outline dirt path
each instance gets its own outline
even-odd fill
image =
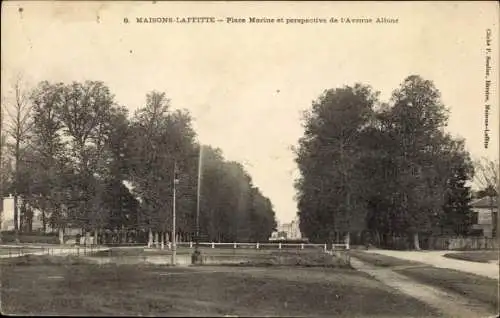
[[[405,276],[397,273],[390,269],[377,267],[363,262],[351,256],[351,263],[354,268],[358,270],[366,273],[383,283],[399,291],[424,302],[442,312],[444,317],[462,318],[471,318],[475,317],[480,318],[495,316],[493,312],[488,311],[483,305],[474,302],[461,296],[445,292],[445,291],[416,282]]]
[[[407,260],[415,261],[431,265],[436,267],[452,269],[488,277],[499,280],[499,268],[497,264],[493,263],[480,263],[448,258],[442,256],[452,251],[404,251],[382,250],[368,250],[365,252],[375,253],[394,257]]]

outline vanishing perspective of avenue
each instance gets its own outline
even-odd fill
[[[265,317],[498,317],[499,277],[498,209],[499,205],[498,112],[494,77],[488,78],[489,147],[483,146],[484,126],[484,54],[471,58],[476,51],[469,42],[484,44],[489,17],[469,26],[475,32],[455,29],[454,21],[489,7],[485,4],[440,5],[450,16],[434,26],[450,39],[410,37],[421,22],[406,24],[412,12],[431,12],[424,4],[398,11],[373,14],[394,17],[398,22],[377,28],[363,25],[332,28],[318,25],[273,27],[271,22],[253,26],[212,24],[181,26],[125,22],[123,13],[148,18],[154,8],[180,16],[180,8],[163,2],[139,7],[113,3],[99,9],[97,23],[90,3],[51,3],[10,1],[2,4],[2,93],[0,122],[0,304],[3,315]],[[262,8],[277,8],[277,3],[249,9],[237,3],[229,3],[234,18],[249,16],[266,17]],[[488,47],[496,50],[497,34],[488,26]],[[338,16],[362,16],[339,5]],[[449,46],[462,55],[455,60],[444,53]],[[489,73],[496,74],[497,62],[491,53]],[[207,12],[189,13],[216,16],[207,4]],[[311,16],[320,19],[323,6]]]

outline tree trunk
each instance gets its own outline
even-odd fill
[[[349,249],[350,245],[350,232],[347,232],[345,236],[345,240],[346,248]]]
[[[21,233],[25,232],[25,228],[24,230],[25,224],[25,203],[22,199],[21,201],[21,205],[19,211],[19,232]]]
[[[419,237],[418,232],[415,232],[413,235],[413,241],[415,250],[421,250],[420,248],[419,241]]]
[[[18,220],[19,222],[18,211],[19,207],[18,206],[18,198],[17,194],[18,193],[14,194],[14,212],[13,216],[14,220],[13,219],[14,226],[15,238],[15,242],[17,243],[21,242],[19,240],[19,225]]]
[[[94,231],[94,245],[98,245],[99,243],[99,230],[97,227]]]
[[[86,240],[85,245],[87,245],[85,246],[90,245],[91,241],[90,243],[90,239],[91,233],[90,232],[86,230],[85,233],[85,242]]]
[[[375,233],[375,243],[378,248],[380,248],[381,244],[381,241],[380,234],[378,230],[376,230]]]
[[[127,235],[124,225],[122,225],[120,231],[120,243],[122,244],[126,243],[127,237]]]
[[[64,243],[64,230],[63,228],[59,228],[59,241],[60,245],[63,245]]]
[[[31,233],[33,230],[33,224],[34,212],[32,208],[30,206],[30,210],[28,216],[29,216],[28,221],[28,231]]]
[[[4,190],[0,189],[0,243],[2,243],[2,234],[1,236],[2,229],[3,211],[3,204],[4,200],[3,195],[3,191]],[[3,181],[0,181],[0,187],[2,186],[1,183]],[[0,156],[0,165],[1,163],[1,155]],[[1,150],[0,149],[0,154],[1,154]]]
[[[153,236],[152,231],[150,228],[148,231],[148,247],[149,249],[152,245]]]
[[[42,221],[42,227],[43,233],[46,233],[47,222],[46,218],[45,209],[42,209],[41,213]]]

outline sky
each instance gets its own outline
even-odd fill
[[[324,90],[362,82],[381,92],[381,99],[386,101],[407,75],[416,74],[433,81],[442,94],[442,100],[450,110],[449,133],[466,139],[466,146],[474,158],[485,157],[496,159],[499,153],[498,72],[498,5],[494,2],[288,2],[195,2],[191,3],[159,2],[30,2],[2,1],[1,32],[1,56],[2,98],[8,98],[14,78],[21,76],[27,88],[42,80],[70,82],[89,80],[103,80],[115,95],[116,101],[132,111],[144,105],[146,94],[152,90],[164,91],[171,100],[172,107],[191,111],[200,142],[222,148],[226,159],[242,162],[252,177],[253,181],[272,202],[279,222],[290,222],[298,213],[294,197],[293,180],[299,175],[291,148],[303,134],[301,115]],[[484,148],[486,41],[487,28],[491,30],[491,75],[489,122],[490,140],[488,149]],[[337,18],[339,23],[271,23],[259,24],[226,22],[226,17],[243,18],[255,17],[280,18]],[[136,17],[215,17],[223,22],[198,24],[141,24],[136,22]],[[341,18],[379,18],[398,19],[398,23],[368,24],[340,23]]]

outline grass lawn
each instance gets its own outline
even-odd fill
[[[302,250],[298,249],[266,249],[244,248],[239,248],[235,249],[231,248],[220,248],[200,247],[199,249],[202,254],[209,255],[268,255],[272,253],[301,253],[299,254],[319,253],[323,250],[315,249],[306,249]],[[112,256],[133,256],[156,255],[171,255],[172,251],[166,248],[163,250],[155,248],[135,247],[115,247],[108,250],[92,253],[93,256],[101,256],[105,257]],[[177,250],[177,254],[185,254],[190,255],[194,252],[194,248],[178,247]]]
[[[475,262],[487,263],[491,261],[497,261],[499,258],[499,250],[481,250],[479,251],[471,251],[452,253],[448,253],[444,255],[444,257]]]
[[[47,265],[48,258],[37,260],[31,256],[31,261],[21,265],[12,266],[14,260],[2,260],[1,291],[2,313],[9,314],[108,315],[189,316],[221,316],[225,315],[256,316],[375,317],[438,317],[437,313],[426,305],[410,297],[399,294],[365,274],[349,269],[282,267],[178,267],[135,265],[87,265],[75,262],[68,266],[66,261],[54,261]]]
[[[357,258],[360,260],[373,265],[383,267],[409,266],[418,265],[423,265],[417,262],[406,260],[384,255],[359,251],[352,250],[348,253],[353,257]]]
[[[373,253],[355,252],[350,255],[373,265],[384,267],[391,267],[396,272],[407,276],[419,282],[437,287],[442,289],[460,294],[483,303],[496,311],[498,300],[498,286],[499,282],[493,279],[469,273],[448,269],[434,267],[420,263]],[[413,265],[421,265],[416,267]]]
[[[135,247],[131,247],[123,248],[117,247],[115,248],[110,248],[109,250],[96,252],[91,255],[96,256],[101,256],[105,257],[112,256],[138,256],[161,255],[171,255],[172,251],[166,248],[163,250],[155,248]],[[261,255],[270,253],[270,250],[244,249],[230,249],[218,248],[212,249],[207,247],[203,247],[199,249],[203,254],[210,255],[234,255],[238,254],[253,255]],[[190,255],[194,252],[194,247],[193,249],[184,247],[179,247],[181,248],[177,248],[177,254]]]

